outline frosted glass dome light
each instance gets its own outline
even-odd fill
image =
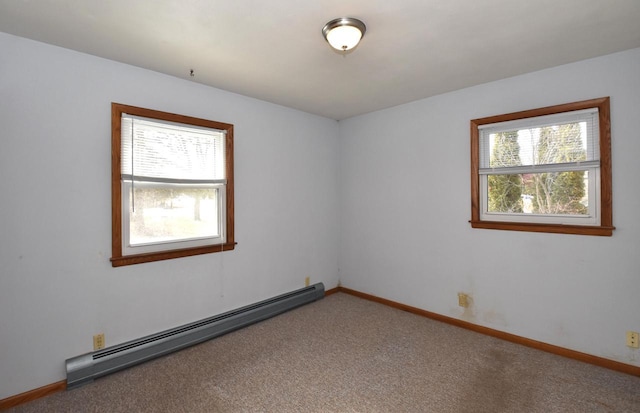
[[[347,51],[356,47],[366,32],[366,26],[362,21],[352,18],[338,18],[327,23],[322,30],[323,35],[329,44],[335,49],[339,51]]]

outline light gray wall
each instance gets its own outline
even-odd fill
[[[640,351],[625,347],[626,330],[640,331],[640,195],[638,181],[640,174],[640,140],[638,124],[640,109],[640,49],[629,51],[478,86],[346,120],[340,122],[340,208],[341,236],[339,258],[340,281],[344,286],[437,313],[529,338],[633,365],[640,366]],[[600,237],[471,229],[470,224],[470,150],[469,123],[471,119],[604,96],[611,96],[613,179],[613,218],[617,229],[612,237]],[[473,306],[466,311],[457,305],[457,292],[472,294]]]
[[[92,351],[92,335],[104,331],[108,346],[197,320],[302,287],[306,276],[330,289],[337,285],[338,123],[330,120],[157,73],[0,33],[0,199],[0,399],[65,379],[64,359]],[[111,239],[110,160],[110,102],[117,102],[235,124],[235,181],[236,251],[116,268],[110,267]]]

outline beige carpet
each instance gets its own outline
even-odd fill
[[[492,413],[507,412],[640,412],[640,378],[578,362],[441,323],[342,293],[338,293],[266,321],[188,349],[100,379],[81,388],[55,394],[8,411],[15,412],[383,412],[488,412]]]

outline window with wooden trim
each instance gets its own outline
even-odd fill
[[[224,123],[120,104],[112,103],[112,263],[113,267],[222,251],[234,249],[233,152],[233,125]]]
[[[612,224],[610,116],[609,97],[596,99],[471,120],[471,177],[472,215],[470,223],[475,228],[611,236],[614,228]]]

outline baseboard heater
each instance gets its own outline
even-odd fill
[[[97,378],[208,340],[217,337],[317,300],[324,297],[324,286],[321,282],[313,285],[215,316],[121,344],[71,358],[66,360],[67,384],[67,389],[71,389],[93,381]]]

